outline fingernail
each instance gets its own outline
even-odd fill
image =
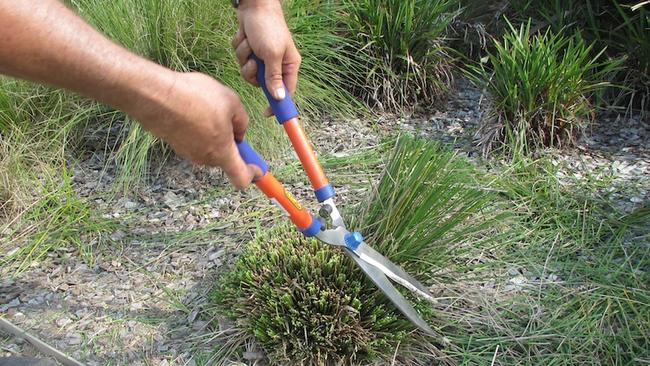
[[[286,96],[286,92],[284,88],[280,88],[276,89],[276,94],[278,98],[279,99],[281,100],[285,98]]]

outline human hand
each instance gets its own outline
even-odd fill
[[[254,178],[261,177],[261,171],[253,165],[246,165],[239,154],[235,142],[243,140],[248,124],[248,116],[236,93],[209,76],[198,73],[185,73],[171,72],[170,87],[151,99],[151,103],[143,102],[134,103],[134,110],[126,110],[155,135],[169,143],[176,153],[198,164],[221,167],[225,172],[234,186],[239,189],[246,188]]]
[[[265,62],[266,78],[266,84],[273,97],[278,100],[284,99],[287,93],[293,94],[296,89],[301,58],[291,36],[290,32],[285,22],[280,1],[276,0],[242,0],[238,8],[238,16],[240,28],[233,38],[232,44],[244,78],[253,85],[259,86],[256,79],[257,66],[254,60],[250,59],[250,55],[254,53]],[[269,108],[266,113],[267,116],[273,115]],[[284,89],[285,84],[288,90]]]

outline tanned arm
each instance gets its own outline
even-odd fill
[[[0,0],[0,73],[68,89],[108,104],[129,114],[155,135],[168,142],[176,152],[194,162],[223,168],[236,187],[243,188],[250,183],[257,171],[253,166],[247,166],[239,156],[234,141],[243,139],[248,123],[248,117],[237,95],[232,91],[207,75],[175,72],[136,55],[107,39],[57,0],[24,1]]]

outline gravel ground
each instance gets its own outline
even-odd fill
[[[92,263],[84,262],[71,252],[55,251],[14,280],[0,282],[0,313],[6,313],[9,320],[89,365],[187,365],[200,364],[197,355],[208,354],[217,346],[206,326],[210,320],[202,316],[207,294],[219,267],[232,261],[246,241],[254,235],[256,219],[263,215],[262,225],[270,225],[282,217],[255,189],[244,193],[214,188],[228,186],[222,173],[194,167],[175,158],[163,167],[160,176],[135,195],[111,200],[104,199],[113,179],[111,170],[102,171],[104,156],[101,151],[93,151],[75,167],[74,182],[79,194],[92,198],[92,206],[119,225],[96,249]],[[575,149],[552,152],[563,179],[593,175],[609,181],[600,191],[621,209],[628,211],[648,201],[650,182],[650,124],[639,119],[604,117],[581,140]],[[472,142],[481,116],[482,93],[461,80],[458,91],[450,100],[446,109],[429,115],[404,118],[383,117],[374,129],[361,121],[325,121],[322,134],[314,142],[321,152],[338,152],[375,145],[384,131],[403,129],[436,139],[475,161],[480,161],[479,151]],[[36,354],[27,343],[8,337],[0,338],[0,356]],[[312,198],[307,185],[295,183],[294,192],[306,202]],[[506,292],[521,282],[522,274],[513,268]],[[342,192],[343,202],[351,202],[360,195],[358,191]]]

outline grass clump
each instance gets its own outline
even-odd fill
[[[479,142],[485,152],[495,150],[508,153],[514,156],[528,154],[543,146],[560,146],[573,143],[576,135],[593,120],[595,112],[589,97],[609,85],[605,77],[615,70],[621,62],[604,59],[603,50],[592,56],[592,45],[587,45],[580,35],[566,37],[548,30],[540,34],[531,34],[530,22],[517,28],[509,24],[510,29],[501,42],[496,40],[493,51],[489,52],[485,62],[477,66],[470,66],[469,76],[474,82],[488,91],[492,100],[491,108],[484,118],[480,131],[481,137]]]
[[[353,268],[353,264],[342,251],[325,246],[315,239],[307,239],[296,233],[294,227],[284,226],[258,236],[255,240],[248,244],[246,252],[240,257],[232,271],[223,280],[222,285],[215,290],[213,299],[222,305],[226,315],[243,322],[243,339],[230,339],[242,343],[246,337],[260,344],[273,364],[299,364],[312,365],[335,364],[352,364],[384,353],[383,349],[404,340],[412,329],[389,305],[383,304],[364,282],[363,274]]]
[[[107,224],[97,219],[83,199],[79,198],[74,190],[68,166],[67,151],[74,151],[88,119],[98,110],[78,97],[42,86],[36,87],[28,83],[0,77],[0,266],[3,275],[24,270],[53,250],[79,250],[88,260],[92,241],[102,232],[109,228]]]
[[[446,96],[451,82],[451,56],[445,41],[446,29],[457,14],[457,3],[449,0],[410,0],[406,1],[390,0],[366,0],[362,1],[347,1],[346,15],[341,20],[346,24],[349,37],[359,43],[357,54],[364,64],[362,87],[359,93],[369,104],[390,110],[399,110],[417,102],[425,105],[434,103]]]
[[[613,0],[566,1],[533,1],[529,0],[511,1],[516,16],[525,19],[531,18],[541,26],[549,25],[558,32],[563,31],[580,32],[584,38],[602,48],[606,47],[606,53],[611,57],[624,57],[625,61],[622,68],[616,73],[611,75],[611,81],[620,84],[623,88],[609,88],[603,100],[613,106],[624,108],[628,112],[640,113],[644,117],[650,109],[650,76],[650,20],[650,9],[648,3]]]
[[[650,77],[650,41],[650,5],[642,1],[600,0],[541,1],[527,0],[509,0],[497,3],[461,0],[464,7],[463,20],[458,29],[464,32],[464,43],[459,44],[459,48],[469,48],[468,52],[475,58],[480,53],[469,51],[484,50],[488,44],[484,41],[489,38],[501,38],[508,30],[506,17],[516,24],[532,22],[532,33],[547,29],[567,35],[578,33],[589,43],[593,43],[596,50],[606,48],[605,54],[613,58],[624,58],[625,62],[617,72],[609,75],[608,80],[615,84],[609,87],[599,100],[603,104],[645,117],[650,109]]]
[[[392,362],[403,365],[424,365],[437,358],[441,364],[453,363],[444,354],[444,348],[448,346],[446,338],[432,339],[415,332],[414,326],[404,318],[341,250],[327,246],[314,239],[307,239],[290,226],[284,226],[259,234],[246,248],[232,270],[221,277],[211,296],[217,312],[234,320],[234,328],[224,331],[225,346],[216,354],[220,361],[236,358],[246,344],[254,343],[263,350],[272,364],[322,365],[327,364],[371,364],[375,362]],[[470,265],[467,256],[472,249],[489,250],[496,242],[498,227],[495,215],[485,208],[492,196],[463,182],[470,181],[470,166],[430,142],[403,136],[398,141],[376,192],[369,197],[364,209],[354,208],[345,215],[356,219],[351,225],[362,230],[369,244],[423,280],[430,279],[436,271],[436,281],[444,281],[466,271]],[[436,328],[445,329],[444,306],[418,301],[411,296],[417,308]],[[480,216],[485,225],[470,225],[471,220]]]

